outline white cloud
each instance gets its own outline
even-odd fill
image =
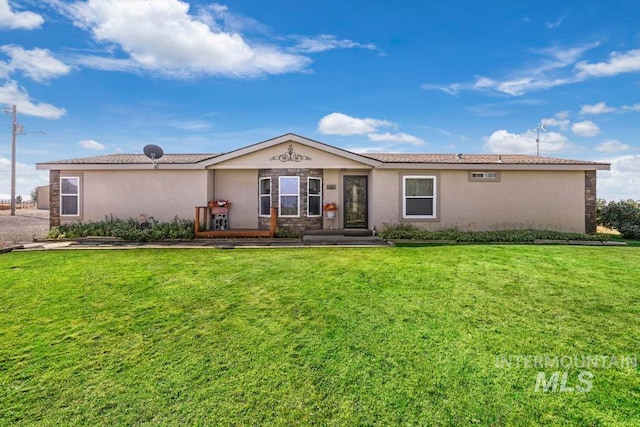
[[[464,85],[456,83],[448,85],[426,84],[421,85],[422,90],[438,90],[453,96],[456,96],[462,90],[466,88]]]
[[[545,23],[546,27],[550,29],[554,29],[559,28],[562,23],[566,18],[567,17],[563,16],[554,21],[546,21]]]
[[[16,12],[12,10],[7,0],[0,0],[0,29],[35,29],[40,27],[44,23],[44,19],[39,15],[35,13],[27,11],[25,12]]]
[[[600,133],[600,128],[593,122],[589,120],[585,120],[587,121],[577,122],[573,123],[572,128],[572,132],[578,135],[586,137],[592,137]]]
[[[290,51],[302,53],[314,53],[337,49],[345,49],[360,48],[370,50],[378,50],[374,43],[364,44],[346,39],[341,40],[333,35],[321,35],[314,37],[293,37],[297,40],[297,44]]]
[[[415,145],[424,145],[425,141],[422,139],[415,136],[400,132],[392,134],[387,132],[388,133],[372,133],[367,135],[370,140],[376,142],[386,142],[403,143],[407,143]]]
[[[30,50],[26,50],[19,46],[13,45],[0,46],[0,51],[4,52],[10,58],[9,62],[0,62],[0,76],[7,76],[14,71],[20,70],[35,81],[42,82],[52,78],[58,77],[69,73],[71,68],[54,57],[49,50],[37,48]]]
[[[629,199],[640,200],[640,155],[629,155],[603,161],[611,163],[611,171],[598,171],[597,190],[597,197],[606,199],[610,201],[615,200]]]
[[[0,86],[0,104],[10,105],[15,104],[21,114],[24,114],[49,119],[57,119],[63,116],[67,111],[63,108],[59,108],[47,103],[34,102],[23,88],[19,87],[15,81],[7,81],[4,86]]]
[[[474,83],[455,83],[447,85],[424,84],[420,87],[426,90],[439,90],[452,95],[457,95],[463,90],[494,91],[514,96],[518,96],[531,92],[579,82],[592,78],[596,78],[632,72],[640,72],[640,49],[632,50],[623,53],[611,52],[609,61],[594,63],[590,63],[586,61],[577,62],[585,52],[599,46],[599,42],[569,48],[564,48],[558,46],[532,51],[544,57],[535,66],[525,68],[512,74],[498,78],[491,78],[483,76],[476,76]]]
[[[617,140],[606,140],[601,143],[595,147],[596,152],[597,151],[611,153],[625,151],[630,150],[632,147]]]
[[[544,118],[541,122],[546,128],[551,127],[558,127],[562,130],[566,130],[569,128],[570,122],[568,119],[564,118],[565,119],[555,118]]]
[[[623,110],[630,111],[640,111],[640,103],[638,103],[631,106],[622,106]]]
[[[276,74],[303,71],[312,61],[307,57],[285,52],[276,46],[262,45],[251,45],[238,33],[221,31],[189,13],[190,4],[177,0],[130,0],[126,1],[106,0],[90,0],[83,2],[64,3],[58,0],[50,0],[58,10],[71,17],[75,25],[90,32],[96,41],[118,45],[127,58],[112,58],[126,60],[124,65],[117,61],[87,61],[85,65],[95,63],[105,70],[110,64],[119,69],[130,67],[132,61],[138,69],[157,73],[168,77],[187,78],[202,75],[220,75],[232,77],[252,77],[268,74]]]
[[[547,89],[579,81],[577,77],[570,75],[558,75],[559,71],[571,65],[585,52],[598,46],[598,42],[585,45],[569,48],[555,46],[533,52],[543,56],[543,60],[533,67],[521,70],[510,76],[500,79],[495,79],[483,76],[475,76],[475,83],[469,84],[454,83],[448,86],[439,86],[428,84],[423,85],[422,89],[437,89],[456,96],[462,89],[486,91],[490,90],[516,96],[525,94],[529,92]]]
[[[640,49],[635,49],[623,53],[617,52],[612,52],[610,55],[610,60],[606,62],[593,63],[589,63],[585,61],[580,62],[575,65],[575,69],[578,75],[583,78],[590,77],[600,77],[611,76],[624,73],[635,72],[640,72]]]
[[[340,113],[332,113],[323,117],[319,122],[318,127],[318,131],[324,134],[340,135],[345,136],[362,135],[366,135],[370,141],[380,143],[388,143],[383,147],[378,146],[365,148],[356,148],[356,152],[375,152],[400,144],[424,145],[425,141],[418,137],[402,132],[379,132],[380,128],[389,127],[398,128],[393,122],[369,118],[357,118]]]
[[[31,190],[40,185],[47,185],[49,182],[49,173],[46,171],[39,171],[35,169],[34,165],[18,162],[16,162],[16,196],[21,195],[25,201],[31,199]],[[9,199],[11,190],[10,186],[11,160],[0,156],[0,198],[5,199]]]
[[[580,114],[584,115],[588,114],[595,115],[613,112],[615,112],[617,108],[607,106],[604,102],[600,102],[593,105],[583,105],[580,111]]]
[[[484,148],[492,153],[515,154],[525,154],[536,155],[536,133],[533,131],[529,131],[523,134],[514,134],[504,130],[499,130],[494,132],[490,137],[486,138]],[[540,141],[540,150],[543,155],[547,153],[560,152],[572,147],[566,137],[558,133],[553,132],[549,132],[541,136]]]
[[[79,145],[84,148],[92,150],[99,150],[97,151],[103,150],[106,148],[103,144],[94,140],[81,140],[80,142],[79,140]]]
[[[363,135],[376,132],[381,127],[386,127],[393,126],[393,123],[389,121],[366,118],[362,119],[353,117],[340,113],[331,113],[322,118],[318,125],[318,129],[322,134],[343,135]]]

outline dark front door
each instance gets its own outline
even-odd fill
[[[344,228],[368,228],[368,176],[347,175],[343,177],[344,187]]]

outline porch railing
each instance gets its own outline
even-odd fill
[[[197,206],[195,209],[195,216],[194,233],[196,238],[204,238],[259,237],[268,237],[272,238],[275,236],[277,223],[277,207],[272,207],[270,211],[270,223],[269,230],[251,229],[239,229],[211,230],[211,215],[209,206]]]

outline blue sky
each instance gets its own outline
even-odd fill
[[[535,128],[543,122],[541,155],[612,162],[612,172],[599,172],[599,196],[609,199],[640,198],[640,2],[635,0],[525,1],[347,1],[238,0],[224,3],[170,0],[0,0],[0,106],[18,105],[19,120],[26,132],[45,131],[47,135],[27,134],[18,137],[18,193],[26,197],[35,186],[48,183],[47,174],[34,169],[37,162],[114,153],[140,153],[144,145],[154,143],[173,153],[209,153],[226,151],[291,132],[358,152],[505,153],[535,153]],[[0,198],[8,198],[11,150],[9,116],[0,116]]]

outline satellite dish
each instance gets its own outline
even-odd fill
[[[148,144],[150,145],[146,145],[143,149],[144,153],[147,157],[151,159],[154,165],[154,169],[158,167],[155,161],[161,158],[163,158],[162,157],[164,153],[161,147],[158,146],[153,144]]]

